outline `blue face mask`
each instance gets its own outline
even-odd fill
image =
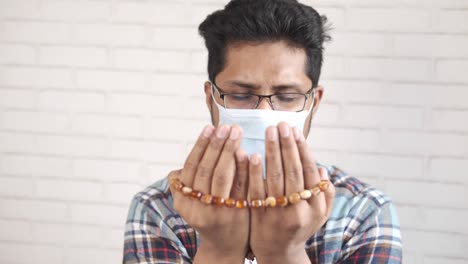
[[[243,136],[241,145],[241,149],[245,150],[250,155],[256,153],[260,154],[263,160],[264,176],[266,167],[265,158],[265,132],[267,127],[277,125],[281,122],[286,122],[292,127],[298,127],[302,132],[307,117],[313,108],[313,105],[307,110],[299,112],[264,110],[265,109],[227,109],[217,103],[214,97],[214,90],[212,87],[212,97],[218,109],[219,115],[219,124],[231,125],[236,124],[242,128],[243,132]]]

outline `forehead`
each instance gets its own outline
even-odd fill
[[[247,43],[244,42],[228,45],[226,52],[226,61],[223,70],[218,74],[217,79],[224,80],[230,80],[235,79],[255,83],[259,85],[274,85],[281,84],[285,82],[289,82],[304,83],[304,85],[312,84],[305,71],[307,58],[305,50],[301,48],[293,47],[282,40],[277,42]]]

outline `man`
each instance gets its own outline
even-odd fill
[[[322,62],[323,42],[329,38],[325,29],[326,20],[313,9],[294,0],[232,0],[225,8],[210,15],[198,28],[204,38],[209,53],[208,66],[209,81],[205,83],[204,89],[213,124],[204,129],[186,160],[183,169],[172,171],[169,176],[136,195],[130,207],[125,236],[124,263],[243,263],[245,258],[254,258],[259,263],[402,263],[401,241],[395,209],[389,199],[382,193],[333,166],[324,166],[317,164],[305,140],[323,95],[323,88],[318,84]]]

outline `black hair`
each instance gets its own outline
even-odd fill
[[[208,53],[208,72],[210,80],[214,81],[216,76],[223,70],[226,62],[226,52],[228,45],[245,42],[261,43],[266,42],[284,41],[291,47],[304,49],[307,54],[306,73],[312,81],[314,88],[318,85],[323,59],[323,42],[331,39],[327,33],[328,29],[326,16],[322,16],[312,7],[299,3],[295,0],[232,0],[221,10],[216,11],[208,16],[199,26],[199,34],[204,38]]]

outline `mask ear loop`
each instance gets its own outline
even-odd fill
[[[314,114],[315,102],[315,98],[316,88],[313,88],[312,93],[311,100],[312,98],[312,105],[307,115],[310,115],[308,114],[312,113],[310,119],[309,130],[312,123],[313,118],[314,120]]]
[[[217,106],[222,107],[225,109],[227,109],[225,105],[224,100],[223,101],[223,105],[220,105],[216,100],[214,95],[215,89],[216,91],[219,95],[220,99],[221,97],[221,95],[218,90],[214,88],[215,86],[213,82],[209,80],[209,82],[211,86],[211,95],[214,102]]]
[[[209,80],[208,82],[210,83],[211,89],[211,95],[213,100],[215,100],[214,95],[214,86],[213,82]]]
[[[311,114],[309,113],[313,112],[315,105],[315,92],[316,88],[313,88],[312,90],[311,97],[310,99],[312,100],[312,104],[310,108],[307,110],[307,114]]]
[[[312,104],[311,111],[313,112],[315,107],[316,91],[318,89],[314,88],[312,94]]]

